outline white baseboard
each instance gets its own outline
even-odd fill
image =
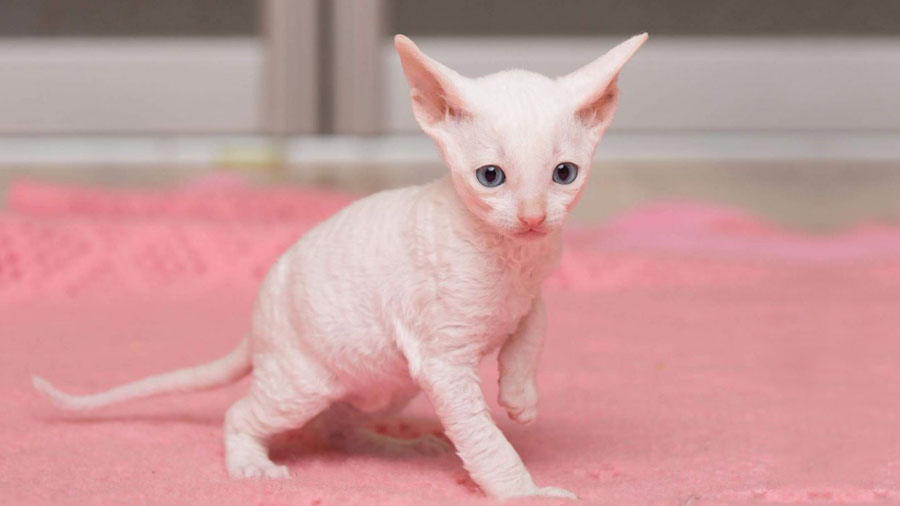
[[[753,132],[728,131],[718,132],[622,132],[612,131],[606,135],[597,151],[596,158],[600,160],[791,160],[866,160],[877,161],[900,160],[900,132],[792,132],[761,131]],[[314,163],[318,161],[345,163],[373,162],[378,163],[423,163],[440,161],[436,150],[429,138],[419,134],[397,134],[383,137],[301,137],[290,140],[287,159],[296,163]]]
[[[56,165],[78,167],[97,165],[209,166],[214,165],[266,165],[282,163],[293,165],[375,165],[379,166],[429,164],[439,163],[437,152],[429,139],[420,133],[371,137],[309,136],[294,137],[282,142],[255,135],[182,136],[0,136],[0,166],[21,166]],[[823,160],[900,161],[900,132],[612,132],[603,140],[597,154],[597,160],[665,161],[680,160]]]
[[[620,82],[623,97],[613,126],[621,131],[775,130],[900,130],[900,38],[798,38],[656,37],[652,36],[624,70]],[[415,39],[422,49],[437,60],[469,76],[479,76],[507,68],[523,68],[553,76],[565,74],[598,57],[625,38],[479,37],[425,37]],[[382,51],[384,88],[388,130],[392,132],[415,132],[416,126],[410,110],[408,89],[392,44],[386,43]]]
[[[259,110],[262,66],[262,47],[258,38],[101,38],[3,39],[0,45],[0,133],[27,134],[62,133],[66,134],[109,133],[256,132],[260,126]]]

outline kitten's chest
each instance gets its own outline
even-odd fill
[[[447,270],[451,273],[438,288],[439,318],[450,326],[464,329],[470,336],[492,344],[514,332],[522,319],[530,310],[539,293],[541,284],[554,265],[553,251],[540,252],[528,257],[502,256],[492,258],[481,255],[474,255],[466,259],[460,259]]]
[[[515,331],[521,321],[529,311],[539,292],[541,279],[528,277],[524,278],[509,272],[507,276],[501,276],[487,291],[489,300],[485,302],[486,306],[491,308],[490,313],[483,315],[482,325],[485,330],[485,335],[489,337],[505,337]]]

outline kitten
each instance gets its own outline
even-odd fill
[[[545,309],[540,297],[540,284],[557,265],[560,252],[560,227],[584,188],[595,149],[617,108],[619,71],[648,37],[644,34],[631,38],[580,70],[556,79],[520,70],[506,71],[476,79],[465,78],[422,53],[409,39],[399,34],[394,41],[410,86],[413,111],[420,126],[435,142],[450,172],[431,184],[382,192],[358,201],[308,232],[275,263],[261,285],[249,335],[229,355],[212,363],[148,378],[95,395],[69,396],[36,376],[33,384],[63,409],[83,410],[156,394],[210,388],[230,383],[252,372],[249,394],[229,408],[225,418],[226,468],[233,477],[288,477],[287,467],[274,464],[267,455],[267,441],[273,435],[313,421],[344,444],[425,453],[442,450],[443,440],[433,436],[403,442],[366,431],[358,425],[363,416],[398,412],[422,389],[428,396],[471,477],[486,493],[498,497],[538,495],[576,497],[564,489],[536,486],[514,449],[493,422],[476,374],[478,362],[499,347],[500,403],[514,420],[527,425],[536,418],[535,372],[545,327]]]

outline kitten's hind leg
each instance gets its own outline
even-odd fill
[[[273,464],[268,455],[268,442],[275,435],[293,429],[300,428],[328,407],[337,395],[336,388],[324,388],[332,383],[328,377],[311,377],[319,368],[300,369],[306,377],[301,378],[271,374],[265,367],[254,369],[254,378],[250,393],[231,407],[226,415],[224,437],[226,466],[230,475],[235,478],[287,478],[289,474],[286,466]]]

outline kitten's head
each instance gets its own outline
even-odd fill
[[[618,99],[617,77],[621,69],[647,38],[646,33],[623,42],[595,61],[570,74],[555,79],[522,70],[510,70],[475,79],[464,77],[422,53],[411,40],[401,35],[395,36],[395,44],[410,88],[414,115],[422,128],[436,143],[451,173],[455,190],[471,211],[503,235],[524,240],[538,238],[559,228],[579,197],[587,179],[596,146],[613,119]]]

